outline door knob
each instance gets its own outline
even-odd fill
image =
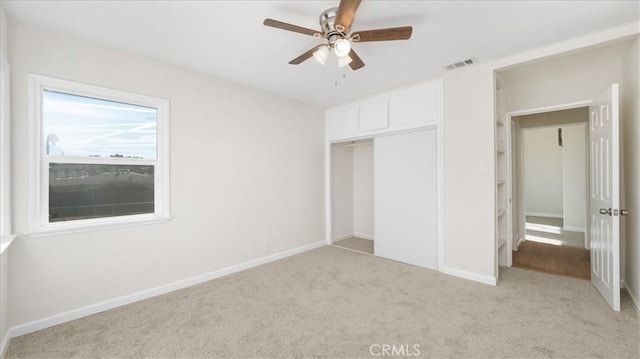
[[[627,216],[629,212],[629,211],[625,209],[621,209],[620,211],[620,215],[623,216]]]
[[[611,208],[605,209],[606,208],[601,208],[600,210],[599,208],[599,213],[604,215],[608,215],[611,216]]]

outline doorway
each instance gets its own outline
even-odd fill
[[[591,279],[591,272],[587,222],[588,212],[588,153],[587,149],[588,137],[587,126],[589,115],[588,106],[545,112],[512,117],[512,149],[516,152],[512,159],[514,189],[520,189],[519,193],[514,193],[513,198],[518,204],[512,228],[518,228],[518,240],[513,247],[512,262],[514,267],[587,280]]]

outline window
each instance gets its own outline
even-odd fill
[[[30,219],[31,235],[74,231],[149,222],[161,222],[169,219],[168,132],[168,101],[160,99],[35,75],[30,75],[31,120],[33,133],[32,150],[32,185]]]

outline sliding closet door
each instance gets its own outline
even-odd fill
[[[436,129],[394,135],[382,136],[374,139],[374,246],[375,255],[427,268],[437,269],[437,154]]]

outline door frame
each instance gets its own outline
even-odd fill
[[[513,117],[564,110],[587,107],[593,103],[593,99],[586,100],[521,110],[506,112],[505,117],[506,134],[507,142],[506,150],[508,151],[507,172],[509,174],[506,179],[510,196],[512,195],[511,191],[515,179],[511,177],[514,155],[512,152],[512,119]],[[515,248],[523,241],[526,236],[526,217],[524,207],[521,203],[524,203],[524,195],[522,189],[524,183],[522,166],[516,167],[518,178],[522,179],[516,198],[513,198],[507,209],[511,225],[516,218],[518,220],[519,238]],[[588,174],[589,172],[589,154],[585,147],[585,152],[587,164],[586,169],[586,185],[585,198],[589,198],[590,179]],[[585,230],[585,248],[589,250],[590,226],[589,216],[586,215]],[[513,250],[513,237],[511,240],[507,240],[507,249],[511,254]],[[522,157],[522,140],[516,144],[519,148]],[[519,207],[521,211],[515,213],[515,207]],[[520,205],[514,206],[514,199]],[[518,158],[518,162],[522,163],[523,158]],[[587,200],[587,213],[589,209],[589,203]],[[519,132],[521,138],[522,129],[520,127]]]

